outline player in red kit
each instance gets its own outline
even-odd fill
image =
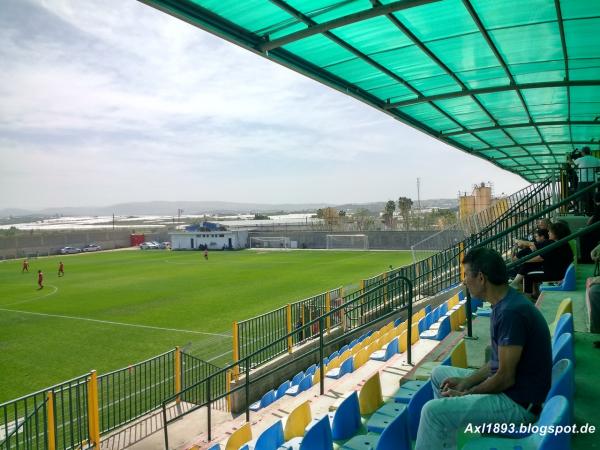
[[[59,262],[58,272],[58,276],[60,277],[64,276],[64,265],[62,261]]]
[[[43,289],[43,274],[41,270],[38,270],[38,283],[39,289]]]
[[[25,272],[29,272],[29,263],[27,259],[26,258],[23,262],[22,267],[22,273]]]

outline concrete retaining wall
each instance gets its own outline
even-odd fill
[[[80,248],[90,243],[98,243],[104,250],[129,247],[131,230],[109,230],[75,231],[71,230],[62,232],[36,232],[28,234],[19,233],[13,236],[0,236],[0,259],[20,258],[29,255],[36,255],[44,256],[57,254],[62,247],[69,246]],[[145,232],[146,240],[167,241],[168,237],[167,230],[157,232]]]
[[[369,244],[369,248],[375,250],[410,250],[412,245],[419,243],[425,239],[430,238],[425,242],[417,246],[416,250],[439,250],[447,248],[452,244],[463,240],[465,236],[461,231],[446,231],[436,235],[430,231],[370,231],[356,234],[364,234],[368,236]],[[327,240],[326,236],[331,234],[346,235],[353,233],[318,231],[264,232],[250,231],[249,237],[289,237],[291,241],[298,241],[298,248],[319,249],[326,248]]]

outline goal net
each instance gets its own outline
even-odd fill
[[[355,234],[351,235],[326,235],[326,249],[346,249],[367,250],[369,247],[368,236],[363,234]]]
[[[250,237],[250,248],[285,249],[289,249],[291,244],[290,243],[290,237]]]

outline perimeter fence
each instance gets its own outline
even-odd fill
[[[142,362],[99,376],[93,371],[68,381],[0,405],[0,450],[34,449],[82,449],[92,448],[100,442],[100,436],[128,424],[161,407],[164,400],[192,386],[221,369],[217,366],[185,353],[177,348]],[[227,383],[225,376],[219,378],[213,376],[213,390],[220,393],[226,390]],[[224,401],[212,403],[214,408],[227,411],[229,405]]]

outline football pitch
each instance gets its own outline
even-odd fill
[[[357,286],[360,280],[412,262],[411,253],[406,251],[263,251],[211,252],[207,261],[200,252],[186,252],[126,250],[31,259],[29,273],[21,273],[21,260],[0,262],[0,403],[69,379],[95,369],[101,374],[150,358],[178,346],[201,358],[221,366],[231,361],[231,334],[233,322],[247,319],[339,286]],[[44,288],[37,290],[37,272],[40,268],[45,275]],[[57,276],[59,260],[64,262],[65,277]]]

